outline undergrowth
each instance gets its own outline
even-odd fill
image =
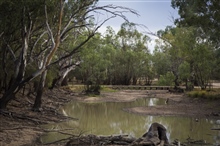
[[[213,99],[220,99],[220,89],[202,90],[196,89],[192,91],[185,93],[190,97],[194,98],[198,98]]]

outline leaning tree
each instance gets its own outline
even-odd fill
[[[134,10],[124,7],[111,5],[101,6],[98,5],[97,0],[89,0],[85,1],[79,0],[67,0],[69,1],[57,0],[53,1],[49,0],[34,0],[30,2],[29,0],[17,1],[8,0],[10,1],[2,1],[0,4],[1,9],[0,10],[0,35],[1,39],[0,43],[1,47],[1,62],[2,64],[1,85],[4,89],[3,94],[0,100],[0,109],[5,109],[9,101],[13,99],[18,91],[27,83],[34,79],[38,78],[38,83],[37,92],[33,109],[38,111],[41,106],[41,100],[48,71],[51,67],[65,60],[71,59],[72,56],[81,50],[82,46],[86,44],[96,33],[99,28],[107,21],[115,17],[120,17],[127,21],[128,21],[124,14],[128,12],[138,15]],[[75,41],[80,35],[84,35],[84,39],[77,43],[63,55],[58,57],[59,50],[64,49],[65,51],[64,43],[69,41]],[[96,20],[96,15],[105,15],[104,19],[100,20]],[[91,23],[91,20],[96,23]]]

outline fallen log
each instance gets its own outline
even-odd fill
[[[137,139],[132,137],[130,137],[127,135],[108,136],[98,136],[94,135],[80,136],[72,137],[70,141],[66,143],[66,146],[87,145],[94,145],[92,146],[99,145],[111,146],[120,145],[139,146],[165,146],[169,145],[169,143],[166,134],[166,128],[162,125],[158,123],[153,123],[150,127],[148,131],[142,137]]]

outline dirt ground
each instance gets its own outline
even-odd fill
[[[128,112],[137,113],[135,114],[151,115],[176,116],[174,115],[204,117],[216,119],[220,119],[220,99],[210,100],[204,99],[190,98],[183,94],[179,94],[169,93],[168,91],[156,90],[122,90],[115,92],[102,92],[100,97],[90,97],[71,91],[67,89],[46,90],[43,99],[43,104],[41,112],[36,112],[30,111],[34,101],[34,95],[29,96],[29,97],[22,93],[19,93],[15,100],[12,101],[8,106],[7,111],[0,111],[0,146],[38,146],[42,145],[39,139],[40,135],[48,131],[41,128],[40,125],[44,124],[64,121],[71,119],[68,117],[66,117],[58,113],[60,107],[73,100],[78,100],[86,102],[127,102],[135,100],[138,98],[149,97],[159,98],[163,98],[167,100],[167,104],[147,107],[138,107],[123,109]],[[64,145],[64,143],[55,143],[49,145],[52,146]]]

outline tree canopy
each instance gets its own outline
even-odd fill
[[[187,0],[172,0],[171,4],[173,8],[177,8],[179,11],[180,18],[176,20],[176,24],[180,26],[187,26],[185,27],[192,26],[201,29],[202,36],[211,40],[215,42],[219,47],[219,43],[220,27],[219,25],[220,21],[220,15],[219,17],[220,10],[220,6],[219,1],[215,0],[193,0],[195,1]]]

